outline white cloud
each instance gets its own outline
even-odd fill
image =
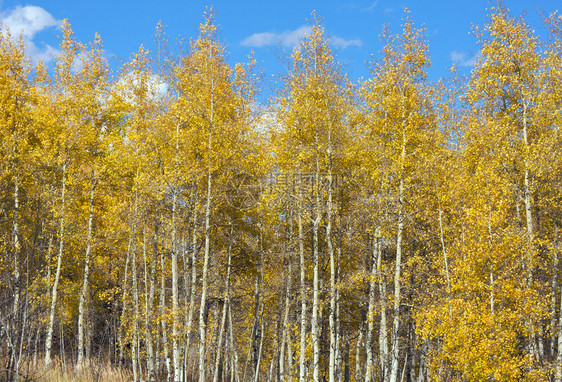
[[[41,60],[44,64],[51,61],[60,54],[60,50],[49,45],[46,45],[42,48],[37,47],[37,45],[32,42],[28,42],[27,47],[29,56],[33,63],[37,63]]]
[[[134,73],[129,72],[119,78],[119,79],[116,83],[115,88],[116,92],[126,101],[135,104],[137,98],[135,89],[139,87],[142,81],[145,81],[145,84],[148,98],[154,100],[164,99],[168,93],[169,86],[162,77],[152,73],[145,73],[141,74],[142,78],[136,77]]]
[[[379,1],[378,0],[374,0],[368,7],[363,8],[362,12],[370,12],[374,11],[374,10],[378,4]]]
[[[6,12],[0,12],[0,22],[2,26],[8,28],[12,36],[16,38],[21,35],[28,48],[28,54],[33,63],[40,61],[47,62],[52,60],[58,53],[57,49],[47,44],[40,48],[33,40],[38,33],[44,30],[58,25],[60,23],[51,14],[41,7],[29,5],[27,6],[17,6],[13,9]]]
[[[344,49],[345,49],[351,46],[361,47],[362,43],[363,42],[359,39],[352,39],[348,40],[338,37],[333,37],[331,40],[334,46]]]
[[[2,13],[0,21],[9,29],[12,34],[17,36],[21,33],[25,39],[31,40],[39,32],[47,28],[58,25],[58,21],[49,13],[41,7],[28,5],[23,7],[19,6],[6,13]]]
[[[453,63],[459,66],[469,67],[474,65],[476,63],[477,57],[475,56],[470,56],[464,52],[460,52],[455,50],[450,53],[450,58]]]
[[[294,30],[285,31],[280,33],[270,32],[256,33],[244,39],[241,43],[242,46],[255,47],[257,48],[279,44],[288,47],[293,47],[304,37],[311,33],[311,27],[307,26],[302,26]]]
[[[311,33],[312,29],[310,26],[302,26],[296,29],[282,32],[281,33],[271,32],[256,33],[244,39],[240,45],[245,46],[259,48],[267,46],[278,45],[278,44],[287,47],[293,47],[298,44],[301,39],[307,36]],[[349,40],[338,37],[333,37],[331,40],[334,46],[345,49],[351,46],[361,46],[362,44],[361,39],[351,39]]]

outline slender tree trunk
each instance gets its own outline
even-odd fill
[[[172,226],[171,249],[172,287],[172,350],[173,354],[174,376],[174,381],[181,381],[181,376],[180,351],[178,342],[179,336],[179,297],[178,274],[178,253],[176,240],[177,232],[176,220],[177,208],[177,197],[178,189],[173,189],[172,216]]]
[[[228,326],[229,330],[230,352],[233,355],[232,360],[233,365],[232,368],[232,375],[234,382],[239,382],[240,380],[238,369],[238,354],[235,347],[233,329],[232,315],[232,311],[230,308],[228,311],[228,316],[229,322]]]
[[[49,320],[47,330],[47,335],[45,345],[45,366],[49,366],[51,359],[51,352],[55,315],[58,285],[60,278],[61,269],[64,246],[65,210],[66,171],[66,162],[64,162],[62,168],[61,197],[61,207],[60,228],[59,249],[57,257],[57,265],[52,289]]]
[[[190,344],[191,334],[191,329],[194,311],[195,309],[195,304],[197,276],[196,272],[197,240],[197,219],[198,215],[197,200],[197,194],[195,190],[194,201],[193,224],[192,238],[191,251],[191,275],[190,279],[191,285],[189,307],[187,316],[186,321],[186,340],[185,338],[186,346],[185,355],[184,359],[187,361],[189,348]],[[187,366],[185,364],[185,369]]]
[[[557,353],[556,357],[555,376],[555,382],[562,382],[562,293],[560,293],[560,297],[559,308],[560,313],[558,317],[557,329],[557,344],[556,349]],[[555,255],[558,259],[558,225],[555,226],[556,238]],[[559,273],[559,269],[555,269],[555,273]]]
[[[259,324],[259,344],[256,365],[254,373],[254,382],[260,382],[261,378],[261,374],[260,372],[262,360],[263,353],[264,337],[264,326],[265,324],[263,316],[264,308],[264,294],[263,287],[264,283],[263,276],[264,278],[263,255],[263,238],[261,238],[260,243],[260,261],[259,284],[260,291],[259,296],[259,314],[258,318]]]
[[[19,301],[21,292],[20,289],[20,261],[19,257],[21,249],[19,230],[19,175],[16,173],[14,181],[14,207],[12,229],[13,254],[14,270],[14,293],[13,310],[14,318],[18,316],[19,310]]]
[[[291,286],[292,266],[292,262],[290,252],[288,252],[286,256],[287,262],[287,270],[285,294],[285,304],[283,316],[283,325],[281,342],[279,352],[279,363],[278,367],[279,371],[280,381],[285,382],[287,379],[285,375],[285,358],[287,358],[285,354],[285,349],[288,344],[287,340],[289,327],[289,317],[291,297]],[[290,237],[292,237],[292,220],[291,222]],[[290,369],[289,371],[289,379],[291,378]],[[288,357],[292,356],[289,351]]]
[[[288,331],[287,334],[287,371],[286,375],[287,375],[286,381],[293,382],[293,367],[294,369],[293,360],[293,344],[292,340],[291,331]]]
[[[179,297],[178,274],[178,260],[177,237],[177,210],[178,188],[178,183],[179,137],[179,121],[176,125],[176,139],[175,162],[174,170],[176,179],[173,191],[172,206],[172,223],[171,251],[172,257],[171,261],[172,271],[172,343],[173,353],[174,375],[174,380],[179,381],[182,379],[181,373],[182,369],[180,359],[179,336]]]
[[[331,127],[330,125],[328,139],[328,148],[327,152],[328,158],[328,191],[327,214],[326,239],[330,264],[330,305],[329,320],[330,342],[329,367],[329,382],[336,382],[336,360],[337,348],[336,334],[337,330],[336,325],[336,265],[333,246],[331,237],[332,223],[332,209],[333,197],[332,193],[333,181],[332,166]]]
[[[375,304],[376,281],[377,271],[377,252],[379,243],[378,241],[378,237],[374,237],[372,241],[372,247],[370,260],[371,266],[369,282],[369,298],[367,318],[366,354],[366,369],[364,382],[371,382],[374,378],[373,372],[374,370],[373,343],[375,316],[374,318]]]
[[[20,252],[19,227],[19,175],[16,171],[14,182],[14,207],[12,229],[12,234],[14,274],[14,285],[13,314],[13,329],[9,328],[12,325],[8,324],[8,331],[8,332],[12,331],[14,338],[19,337],[19,327],[20,299],[21,292],[20,287]],[[12,370],[17,363],[16,358],[17,345],[9,341],[8,343],[10,356],[9,369],[9,379],[11,379]],[[16,149],[15,144],[14,146],[14,152]]]
[[[340,312],[340,289],[336,287],[336,358],[337,362],[336,367],[336,381],[341,382],[342,378],[343,368],[343,356],[341,346],[342,329],[341,325]],[[337,255],[337,277],[336,275],[337,284],[340,284],[341,280],[340,278],[341,268],[341,252],[342,248],[341,237]]]
[[[386,312],[387,308],[386,299],[386,278],[382,273],[381,266],[382,268],[382,245],[381,238],[380,235],[377,239],[378,243],[376,248],[377,252],[377,261],[376,268],[379,291],[379,295],[381,314],[379,332],[379,355],[381,376],[381,380],[388,381],[389,377],[390,361],[388,348],[387,327],[387,316]]]
[[[227,268],[225,287],[223,308],[220,325],[217,344],[217,350],[214,373],[213,382],[218,382],[219,372],[219,367],[221,359],[222,350],[223,342],[223,335],[225,331],[227,312],[229,308],[230,293],[231,261],[233,241],[234,229],[233,220],[230,223],[230,232],[228,249]]]
[[[160,262],[161,274],[160,287],[159,304],[160,318],[162,334],[162,338],[163,350],[167,375],[167,380],[170,380],[172,372],[168,344],[167,327],[165,319],[166,293],[166,285],[165,280],[166,268],[165,261],[164,252],[162,249],[160,256]]]
[[[556,335],[554,335],[555,328],[557,327],[556,318],[556,305],[559,286],[558,285],[559,262],[558,253],[558,227],[556,222],[555,225],[555,236],[556,240],[555,249],[553,255],[553,272],[551,286],[552,293],[551,300],[551,323],[550,325],[552,332],[550,348],[550,353],[552,357],[554,357],[556,348]]]
[[[206,367],[205,363],[206,353],[206,328],[205,315],[207,292],[207,277],[210,254],[210,223],[211,209],[212,175],[212,164],[211,160],[212,146],[212,116],[211,119],[211,126],[209,127],[208,148],[207,190],[205,216],[205,248],[202,275],[201,277],[202,281],[201,301],[199,315],[199,331],[200,335],[199,354],[199,382],[205,382],[206,374]]]
[[[345,335],[345,346],[343,356],[344,369],[343,372],[343,381],[346,382],[350,382],[351,378],[350,373],[350,350],[351,342],[349,330],[346,330]]]
[[[18,339],[17,345],[19,349],[17,358],[15,360],[15,376],[20,375],[19,371],[23,355],[23,351],[25,348],[25,333],[28,326],[29,298],[29,281],[30,275],[29,256],[26,256],[26,274],[25,299],[21,320],[21,324],[19,328]],[[30,349],[29,342],[31,338],[32,332],[30,329],[27,342],[27,349]],[[29,356],[29,352],[27,351],[27,352]]]
[[[139,348],[139,306],[138,283],[137,261],[136,238],[137,216],[138,215],[137,210],[138,196],[136,191],[135,194],[135,203],[133,220],[133,224],[131,228],[131,235],[132,275],[133,309],[133,324],[133,338],[131,346],[132,350],[132,357],[133,375],[135,380],[138,380],[140,364],[139,359],[140,355]]]
[[[304,235],[302,219],[303,191],[302,174],[299,174],[299,194],[298,217],[298,233],[300,265],[300,291],[301,307],[300,340],[299,378],[299,382],[305,382],[306,375],[305,364],[306,340],[306,313],[307,309],[306,298],[306,271],[305,264],[304,241]]]
[[[155,361],[152,329],[153,321],[153,309],[156,280],[156,261],[158,253],[158,246],[159,224],[156,222],[155,227],[153,247],[153,254],[151,259],[150,274],[150,287],[147,296],[145,300],[146,306],[145,312],[146,316],[146,326],[147,358],[147,380],[154,380],[155,374]],[[145,262],[146,264],[146,257]]]
[[[533,220],[532,215],[531,194],[529,162],[528,156],[530,151],[528,139],[527,122],[527,103],[524,103],[523,116],[523,135],[526,152],[526,157],[524,161],[525,165],[524,188],[524,197],[526,217],[527,235],[528,239],[529,251],[530,251],[529,255],[532,255],[531,251],[532,251],[534,236]],[[531,260],[529,258],[529,263]],[[528,271],[531,272],[531,269]]]
[[[402,145],[401,164],[401,172],[398,196],[398,220],[396,248],[395,273],[394,278],[394,316],[391,334],[392,350],[392,355],[390,375],[390,382],[397,382],[399,367],[399,350],[400,352],[399,339],[400,307],[401,301],[401,270],[402,244],[404,221],[404,179],[406,151],[405,119],[403,115]]]
[[[312,237],[313,241],[313,289],[312,308],[311,331],[311,335],[313,351],[313,382],[319,382],[320,353],[319,342],[319,289],[320,285],[319,264],[319,227],[321,218],[320,197],[320,180],[319,182],[320,173],[318,153],[317,155],[316,160],[315,185],[315,194],[316,198],[315,205],[315,209],[316,215],[313,221]],[[316,135],[316,143],[318,148],[318,132]]]
[[[555,382],[562,382],[562,314],[559,315],[557,333],[558,331],[557,352],[555,372]],[[560,310],[562,313],[562,293],[560,299]]]
[[[251,356],[251,379],[253,382],[257,378],[256,374],[258,371],[259,344],[261,336],[259,320],[260,293],[259,292],[259,277],[257,274],[255,278],[254,289],[254,319],[252,331],[252,335],[250,348]]]
[[[363,322],[361,322],[359,326],[355,352],[356,353],[355,358],[355,380],[357,381],[361,381],[362,379],[363,374],[361,366],[361,349],[363,341]]]
[[[527,115],[528,103],[525,99],[523,103],[523,137],[525,148],[525,156],[524,163],[525,167],[524,174],[524,198],[526,218],[526,228],[528,245],[526,266],[527,270],[526,283],[526,288],[531,289],[533,280],[532,267],[534,252],[534,232],[532,210],[530,176],[530,167],[529,162],[530,148],[528,138],[528,128]],[[529,345],[528,350],[531,363],[535,357],[541,358],[536,347],[535,322],[531,319],[527,319],[527,323],[529,338]]]
[[[78,314],[78,357],[76,367],[77,369],[82,367],[83,365],[85,349],[84,344],[84,326],[85,304],[87,295],[91,248],[92,242],[93,221],[94,213],[94,199],[96,183],[94,176],[94,172],[92,172],[89,206],[88,231],[86,252],[85,254],[84,271],[83,280],[79,303]]]

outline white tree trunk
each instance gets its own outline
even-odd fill
[[[225,330],[226,320],[227,316],[227,312],[229,308],[230,298],[230,287],[231,267],[231,263],[233,240],[234,228],[233,221],[231,221],[230,226],[230,231],[228,251],[227,265],[227,269],[225,285],[224,298],[223,308],[219,331],[217,344],[217,348],[215,365],[213,378],[213,382],[218,382],[219,372],[219,367],[221,359],[222,350],[223,342],[223,334]]]
[[[159,224],[155,223],[155,229],[153,247],[153,254],[151,259],[150,274],[150,285],[148,295],[146,298],[146,307],[145,311],[146,317],[146,330],[147,352],[147,380],[154,380],[155,374],[155,359],[152,329],[153,321],[153,308],[155,291],[156,281],[156,261],[158,253],[158,238]]]
[[[173,358],[174,380],[179,382],[181,379],[181,373],[182,369],[180,360],[179,337],[179,297],[178,274],[178,262],[177,235],[176,215],[177,213],[177,197],[178,189],[173,189],[172,216],[172,228],[171,247],[172,287],[172,348]]]
[[[377,248],[377,276],[379,288],[379,295],[381,314],[379,332],[379,356],[381,372],[381,377],[383,381],[388,381],[390,374],[389,375],[390,366],[389,362],[390,360],[388,347],[387,324],[387,316],[386,312],[387,308],[386,299],[386,280],[381,271],[382,253],[380,238]]]
[[[366,348],[366,368],[364,382],[371,382],[374,378],[373,373],[374,369],[373,344],[375,316],[374,318],[375,304],[376,281],[377,275],[377,256],[378,238],[374,236],[372,243],[371,262],[370,266],[371,266],[369,281],[369,299],[367,317],[367,332],[365,348]]]
[[[313,382],[319,382],[320,353],[319,344],[319,289],[320,285],[319,264],[319,227],[321,219],[320,196],[320,183],[319,179],[320,175],[319,163],[319,159],[317,156],[316,161],[315,186],[315,197],[316,195],[315,209],[316,215],[313,222],[312,235],[313,240],[312,244],[313,256],[313,289],[312,308],[311,331],[311,335],[313,350]],[[318,146],[318,134],[316,134],[316,141]]]
[[[205,214],[205,247],[203,267],[201,279],[202,279],[202,284],[201,299],[199,315],[199,331],[200,335],[199,352],[199,381],[205,382],[206,374],[206,364],[205,360],[206,356],[206,328],[205,315],[207,292],[207,278],[210,253],[210,226],[211,206],[212,178],[211,155],[212,151],[211,147],[212,141],[212,127],[209,128],[208,147],[208,162],[207,185],[206,207]]]
[[[53,334],[55,315],[57,295],[58,285],[60,278],[62,259],[64,247],[65,209],[66,172],[66,163],[63,163],[62,169],[61,200],[60,235],[59,240],[59,249],[57,257],[57,266],[55,274],[55,279],[52,286],[50,310],[48,327],[47,328],[47,335],[45,345],[45,366],[49,365],[51,361],[51,351]]]
[[[330,264],[330,303],[329,320],[330,342],[329,365],[329,382],[336,382],[336,353],[337,355],[336,326],[336,266],[333,246],[331,237],[332,221],[333,196],[332,193],[333,182],[331,148],[331,131],[330,129],[328,140],[328,148],[327,152],[328,156],[328,193],[327,212],[326,239]]]
[[[562,315],[561,313],[558,320],[558,324],[557,333],[558,331],[557,352],[555,372],[555,382],[562,382]],[[560,310],[562,313],[562,293],[560,299]]]
[[[307,307],[306,300],[306,273],[305,264],[304,241],[304,235],[302,219],[302,214],[303,194],[302,190],[303,186],[302,181],[302,174],[299,174],[299,196],[298,219],[298,233],[300,265],[300,292],[301,306],[300,339],[299,377],[299,382],[305,382],[306,378],[305,360],[306,340],[306,327],[307,323],[306,316]]]
[[[283,324],[282,335],[279,353],[279,366],[278,364],[279,371],[280,381],[286,381],[287,379],[285,372],[285,358],[291,357],[290,351],[286,357],[285,352],[285,348],[289,346],[287,339],[288,339],[290,303],[291,293],[291,284],[292,264],[290,252],[286,255],[287,261],[287,274],[286,278],[285,299],[285,304],[283,318]],[[290,367],[288,373],[289,378],[291,378],[291,372]],[[292,237],[292,223],[291,228],[290,237]]]
[[[163,350],[167,375],[167,380],[170,380],[172,372],[171,367],[168,344],[167,328],[166,321],[162,318],[165,316],[166,296],[166,289],[165,280],[166,268],[165,261],[164,252],[162,249],[160,256],[160,263],[161,275],[160,284],[159,305],[159,309],[162,335],[161,339],[163,346]]]
[[[357,381],[361,381],[362,379],[363,373],[361,365],[361,349],[363,341],[363,322],[361,322],[359,326],[355,352],[356,353],[355,358],[355,380]]]
[[[406,153],[406,138],[405,127],[403,125],[402,139],[401,172],[398,195],[398,221],[396,247],[395,269],[394,282],[394,314],[391,334],[392,354],[390,376],[390,382],[397,382],[398,378],[399,364],[399,330],[400,316],[401,294],[401,269],[402,247],[404,220],[404,172]]]
[[[94,208],[95,182],[94,175],[92,172],[89,208],[88,229],[87,244],[85,256],[83,281],[82,286],[79,303],[78,314],[78,356],[76,368],[81,368],[84,360],[85,347],[84,344],[84,324],[85,304],[88,288],[88,283],[90,259],[93,224]]]

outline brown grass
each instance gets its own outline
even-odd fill
[[[108,381],[115,382],[131,382],[133,379],[132,373],[128,370],[124,368],[119,368],[107,363],[100,363],[93,361],[85,363],[79,370],[69,366],[63,367],[61,363],[53,360],[50,367],[46,367],[42,365],[24,364],[20,366],[20,377],[15,381],[20,382],[24,381],[43,382],[104,382]],[[0,381],[2,381],[5,375],[1,375]]]

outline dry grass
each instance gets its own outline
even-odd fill
[[[122,368],[118,368],[110,364],[105,363],[89,362],[79,369],[72,367],[63,367],[61,363],[53,360],[52,365],[47,368],[42,365],[22,365],[20,368],[20,378],[17,379],[17,382],[27,381],[46,382],[104,382],[108,381],[115,382],[131,382],[133,379],[131,371]],[[6,376],[0,376],[0,381]]]

